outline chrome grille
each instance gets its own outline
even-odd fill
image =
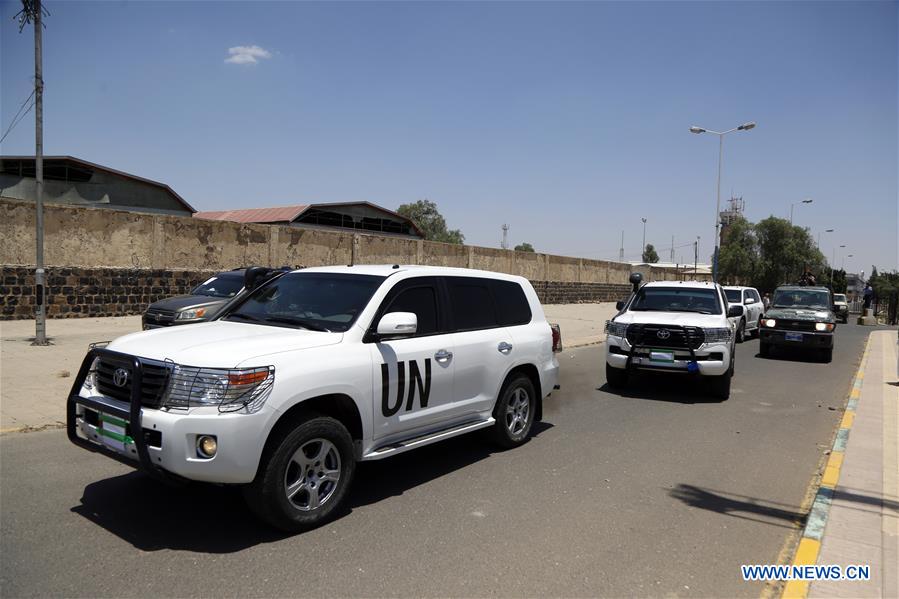
[[[97,367],[97,382],[98,390],[104,395],[120,401],[130,402],[131,398],[133,375],[131,362],[126,360],[118,360],[104,355],[99,361]],[[169,376],[169,367],[163,363],[146,362],[142,360],[142,377],[140,393],[141,405],[155,408],[160,406]],[[115,381],[115,372],[121,368],[128,374],[124,385],[117,385]]]
[[[675,325],[645,324],[632,324],[628,326],[626,338],[631,345],[637,345],[662,348],[689,348],[698,349],[704,342],[704,333],[700,327],[682,327]],[[667,331],[667,336],[663,331]]]

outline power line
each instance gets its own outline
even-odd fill
[[[31,101],[35,94],[34,89],[20,107],[14,116],[7,130],[0,138],[0,143],[2,143],[15,126],[25,117],[34,105],[32,101],[25,110],[25,106]]]

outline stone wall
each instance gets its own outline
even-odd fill
[[[151,302],[175,295],[186,294],[198,284],[213,275],[217,271],[178,271],[141,269],[75,268],[61,268],[49,267],[47,271],[47,284],[46,297],[48,318],[64,318],[114,316],[141,314]],[[10,320],[34,318],[35,301],[34,286],[34,269],[30,267],[5,267],[0,267],[0,320]]]
[[[48,204],[45,208],[45,263],[48,273],[48,314],[52,317],[100,316],[141,313],[149,303],[168,296],[182,294],[215,272],[252,265],[304,267],[340,264],[415,264],[482,269],[519,275],[531,279],[544,303],[611,301],[627,295],[630,265],[617,262],[433,242],[406,238],[198,219],[158,214],[145,214],[110,209]],[[34,310],[34,203],[0,197],[0,281],[0,319],[32,318]],[[652,268],[645,275],[645,280],[679,279],[663,269]]]

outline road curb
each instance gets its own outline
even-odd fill
[[[854,420],[864,378],[864,372],[868,361],[871,338],[869,333],[857,372],[854,379],[843,417],[836,435],[827,461],[801,537],[793,558],[791,566],[816,565],[831,506],[834,490],[838,483],[845,450]],[[791,580],[787,582],[781,595],[781,599],[806,599],[809,591],[810,581]]]

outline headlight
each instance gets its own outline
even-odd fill
[[[608,335],[618,337],[626,337],[626,334],[628,326],[626,323],[622,323],[611,321],[606,321],[605,330]]]
[[[195,309],[187,310],[177,313],[176,320],[189,320],[201,318],[206,314],[206,308],[199,308]]]
[[[185,409],[202,406],[217,406],[220,412],[232,412],[246,408],[248,412],[254,412],[261,408],[268,396],[273,384],[275,370],[273,366],[241,369],[226,369],[202,368],[173,365],[168,387],[163,402],[164,407]]]
[[[87,390],[93,390],[97,385],[97,370],[99,362],[99,357],[95,357],[91,364],[83,385]]]
[[[774,319],[765,319],[763,322],[766,327],[772,328],[776,326],[776,320]]]
[[[705,339],[705,343],[716,343],[727,342],[731,340],[733,332],[731,328],[704,328],[703,330]]]
[[[833,331],[835,325],[831,323],[826,323],[820,322],[815,324],[815,330],[821,332],[828,331]]]

